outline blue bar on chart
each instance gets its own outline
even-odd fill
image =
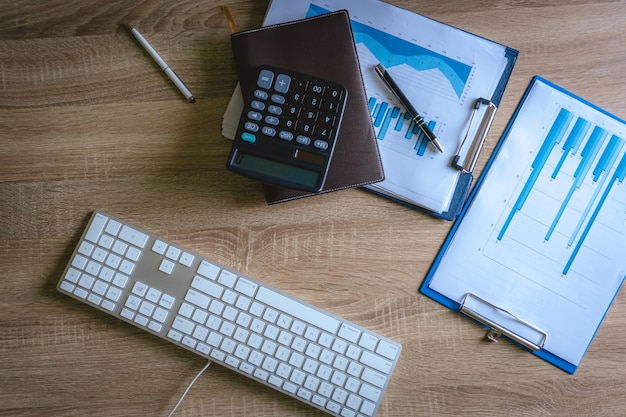
[[[572,246],[573,243],[595,201],[606,180],[609,177],[608,172],[615,162],[624,145],[624,141],[620,138],[614,135],[613,135],[601,158],[593,172],[593,180],[597,185],[592,196],[589,201],[586,207],[582,213],[578,222],[568,242],[568,246]]]
[[[544,240],[549,240],[556,226],[561,218],[563,213],[575,191],[579,189],[583,183],[596,156],[608,133],[603,129],[597,126],[594,129],[581,154],[581,161],[574,174],[574,181],[561,205],[559,210],[552,223]],[[554,171],[553,178],[556,178],[557,170]]]
[[[622,182],[626,176],[626,154],[623,154],[619,163],[613,174],[609,176],[626,142],[621,138],[613,134],[601,153],[600,152],[610,132],[599,126],[594,126],[588,121],[562,108],[552,124],[531,165],[531,172],[496,238],[502,240],[516,213],[522,209],[528,197],[537,185],[539,176],[553,152],[562,152],[551,175],[552,180],[557,179],[567,158],[576,155],[581,148],[576,167],[572,176],[572,183],[552,221],[546,232],[545,241],[550,239],[576,191],[580,189],[586,179],[590,179],[594,190],[578,220],[577,225],[569,236],[568,246],[576,245],[563,270],[564,276],[569,271],[589,231],[593,225],[615,182]],[[609,177],[610,181],[598,201],[598,197]],[[576,238],[586,221],[587,222],[581,235],[576,243]],[[561,147],[556,146],[562,142],[569,129],[567,136]],[[593,215],[588,216],[595,204]],[[549,187],[553,183],[549,182],[545,186]]]
[[[397,105],[392,107],[386,102],[378,102],[376,98],[370,97],[368,103],[374,126],[378,130],[377,137],[378,140],[383,140],[391,133],[395,132],[403,137],[407,140],[412,140],[415,136],[416,140],[414,148],[418,156],[423,156],[429,142],[417,124],[412,119],[409,113],[400,109]],[[431,130],[435,130],[436,122],[432,121],[427,121],[427,125]]]
[[[626,152],[622,157],[622,158],[603,194],[588,222],[573,252],[565,266],[563,272],[564,276],[568,272],[578,253],[589,231],[594,223],[610,192],[613,185],[617,182],[622,183],[626,177]]]
[[[566,109],[561,109],[558,115],[540,149],[531,165],[532,171],[530,176],[517,199],[503,227],[498,236],[498,240],[502,239],[507,229],[516,213],[521,210],[527,198],[534,186],[551,153],[556,145],[561,141],[564,134],[574,115]]]
[[[587,133],[591,124],[583,118],[578,118],[568,138],[565,142],[563,146],[563,152],[562,156],[557,165],[553,173],[552,178],[555,179],[559,172],[568,155],[574,155],[577,153],[580,146],[583,138]]]

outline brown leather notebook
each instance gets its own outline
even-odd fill
[[[346,106],[324,186],[320,193],[311,193],[267,184],[263,184],[267,203],[271,204],[382,181],[384,175],[366,96],[348,13],[343,10],[311,18],[236,33],[231,36],[231,41],[237,73],[242,91],[249,91],[256,83],[258,76],[258,67],[265,65],[275,66],[329,80],[344,85],[348,91]]]

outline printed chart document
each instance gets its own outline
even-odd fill
[[[503,136],[470,198],[470,203],[458,219],[421,288],[421,292],[456,310],[467,295],[485,301],[484,316],[507,327],[514,327],[525,321],[546,334],[544,346],[535,354],[571,373],[575,372],[626,275],[626,123],[544,79],[535,77]],[[529,330],[524,337],[541,339]],[[515,333],[523,335],[524,331],[516,328]],[[490,304],[503,310],[491,309]]]
[[[447,212],[461,172],[451,167],[450,163],[458,149],[467,129],[475,100],[482,97],[490,100],[501,84],[510,63],[505,46],[499,44],[414,13],[377,0],[271,0],[263,25],[282,23],[343,9],[349,12],[364,81],[385,174],[385,181],[370,186],[373,190],[419,206],[436,213]],[[440,154],[428,141],[398,102],[385,87],[375,73],[374,68],[377,63],[382,63],[439,139],[445,151]],[[224,117],[223,135],[232,138],[241,111],[240,94],[236,91]]]

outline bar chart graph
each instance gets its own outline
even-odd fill
[[[424,156],[429,141],[416,123],[412,119],[409,113],[397,106],[393,106],[388,102],[378,100],[374,97],[370,97],[368,102],[377,138],[381,142],[391,135],[397,137],[401,137],[412,145],[417,156]],[[429,128],[434,132],[437,125],[435,121],[431,120],[426,122]]]
[[[615,200],[616,184],[622,183],[626,177],[626,153],[624,153],[625,140],[602,126],[593,124],[582,115],[578,115],[565,108],[560,108],[531,162],[529,173],[513,203],[497,236],[499,242],[506,237],[517,217],[521,217],[520,222],[528,221],[528,217],[541,217],[540,226],[545,229],[543,236],[544,242],[550,242],[557,232],[566,243],[567,257],[562,269],[562,274],[567,275],[585,243],[590,231],[596,227],[602,210],[613,210],[624,202],[624,192]],[[536,207],[526,209],[527,201],[532,197],[544,200],[542,216],[535,216]],[[614,200],[611,208],[605,207],[610,200]]]

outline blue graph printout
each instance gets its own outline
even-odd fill
[[[469,208],[460,222],[443,258],[431,278],[429,287],[457,302],[468,292],[501,307],[548,334],[544,349],[575,368],[580,362],[599,325],[626,275],[626,123],[538,77],[531,86],[504,138],[496,157],[482,180]]]
[[[441,23],[377,0],[272,0],[264,21],[265,25],[300,19],[342,9],[348,9],[360,64],[386,180],[368,187],[438,213],[447,212],[460,172],[450,167],[450,162],[457,150],[466,130],[474,100],[480,97],[491,98],[508,63],[503,46]],[[373,69],[378,62],[383,64],[440,140],[445,151],[442,155],[430,145],[409,117],[406,111],[383,85]]]

